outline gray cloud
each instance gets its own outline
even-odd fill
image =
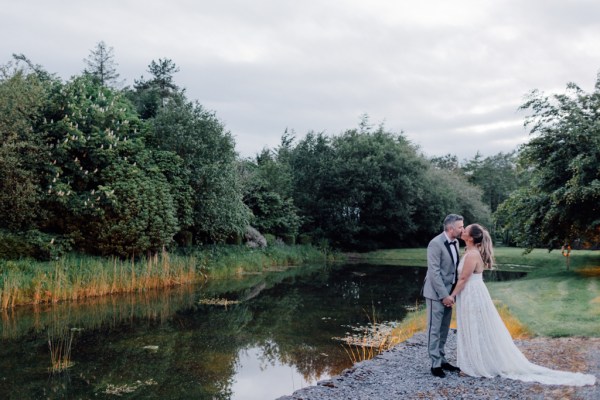
[[[600,25],[596,21],[600,11],[600,3],[593,1],[441,1],[402,2],[384,1],[308,1],[300,2],[273,0],[241,1],[110,1],[90,3],[67,0],[58,4],[42,0],[0,1],[1,35],[0,49],[6,63],[12,53],[25,53],[29,58],[66,79],[84,69],[82,60],[100,39],[114,48],[121,75],[129,84],[143,74],[152,59],[169,58],[181,67],[176,79],[179,85],[186,88],[188,95],[216,113],[236,139],[238,153],[249,157],[265,147],[276,147],[285,128],[294,130],[298,139],[311,130],[335,134],[356,127],[362,113],[368,113],[374,125],[382,121],[389,130],[402,132],[428,155],[457,154],[461,159],[471,157],[478,151],[485,155],[514,150],[529,137],[522,126],[524,113],[517,110],[529,90],[563,91],[567,82],[574,81],[585,90],[592,90],[600,64]]]

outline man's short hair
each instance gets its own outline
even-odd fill
[[[449,226],[453,226],[454,223],[458,221],[463,221],[464,219],[461,215],[455,214],[450,214],[446,216],[444,220],[444,230],[447,230]]]

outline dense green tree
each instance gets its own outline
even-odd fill
[[[189,183],[193,191],[193,220],[190,228],[197,243],[221,242],[237,235],[241,235],[249,224],[250,212],[242,201],[242,191],[237,170],[235,144],[230,134],[212,112],[206,110],[197,102],[188,102],[181,93],[177,100],[168,102],[151,121],[152,125],[151,133],[148,137],[148,143],[151,147],[176,153],[183,161],[183,165],[189,178]]]
[[[104,41],[100,41],[92,51],[91,49],[89,56],[84,61],[86,67],[83,72],[92,76],[95,82],[99,83],[102,86],[109,86],[114,87],[119,84],[118,79],[120,75],[116,70],[117,64],[114,57],[114,51],[113,47],[108,47]]]
[[[414,200],[413,192],[418,189],[426,168],[425,162],[417,156],[416,149],[401,135],[395,135],[385,131],[381,127],[374,131],[349,130],[342,135],[333,139],[332,144],[336,154],[330,169],[330,179],[326,180],[324,186],[325,197],[329,202],[330,218],[328,222],[333,229],[329,233],[340,244],[366,248],[392,245],[406,240],[416,226],[413,216],[418,205]]]
[[[323,228],[328,217],[328,211],[325,207],[325,195],[323,186],[329,170],[329,166],[333,162],[334,154],[330,139],[322,133],[309,132],[294,148],[290,159],[293,181],[293,200],[298,209],[298,214],[302,221],[301,232],[310,235],[315,243],[327,237]]]
[[[525,124],[531,127],[532,139],[522,147],[520,154],[521,161],[531,174],[530,185],[516,192],[498,208],[497,217],[518,245],[531,247],[542,246],[552,249],[580,240],[589,245],[597,245],[600,241],[600,113],[600,74],[593,92],[588,94],[573,83],[568,84],[566,93],[547,96],[534,90],[522,108],[532,111]]]
[[[460,168],[460,164],[457,155],[447,154],[446,155],[437,157],[433,157],[429,160],[435,168],[443,169],[450,171],[455,171]]]
[[[294,241],[297,234],[300,222],[291,194],[292,190],[292,176],[290,167],[286,159],[290,144],[284,135],[281,147],[273,151],[265,149],[257,155],[254,162],[248,161],[243,163],[244,189],[244,203],[249,207],[253,214],[252,225],[257,228],[260,232],[272,234],[283,239],[289,243]]]
[[[130,102],[120,93],[101,85],[88,75],[83,75],[55,88],[45,112],[44,123],[40,126],[52,156],[41,177],[41,182],[45,195],[43,206],[49,217],[39,222],[42,231],[71,236],[79,248],[94,253],[128,255],[157,250],[170,243],[174,234],[178,231],[177,208],[171,188],[161,168],[154,162],[152,153],[145,149],[144,140],[145,124],[139,120]]]
[[[167,104],[169,100],[181,101],[182,97],[179,88],[174,82],[174,74],[180,70],[175,63],[169,59],[160,59],[157,61],[151,61],[147,71],[151,74],[151,78],[147,80],[142,76],[139,80],[135,80],[134,89],[127,92],[130,99],[135,105],[141,118],[146,119],[152,118],[156,116],[159,110]]]
[[[324,238],[337,247],[358,250],[405,245],[423,245],[440,230],[443,217],[450,212],[462,213],[469,222],[490,223],[490,211],[481,201],[481,192],[464,178],[458,169],[439,168],[418,154],[418,149],[401,134],[387,132],[382,126],[373,128],[363,121],[358,129],[348,130],[340,136],[329,138],[321,134],[310,134],[293,149],[291,162],[294,179],[294,202],[298,207],[303,223],[301,231],[317,238]]]
[[[467,161],[461,168],[470,183],[482,189],[483,195],[482,199],[489,207],[491,212],[495,212],[498,207],[513,191],[519,187],[519,173],[517,165],[517,158],[515,152],[505,153],[499,153],[495,155],[483,158],[479,151],[472,159]]]
[[[41,117],[46,95],[46,86],[36,73],[29,73],[23,68],[12,63],[0,67],[0,219],[4,229],[24,231],[35,228],[35,222],[43,213],[39,205],[41,193],[38,170],[43,162],[49,158],[48,152],[44,142],[35,131],[35,127]]]

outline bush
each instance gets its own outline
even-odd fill
[[[62,256],[71,250],[72,246],[72,240],[68,238],[44,233],[37,231],[22,232],[18,233],[5,231],[0,231],[0,258],[7,259],[33,258],[39,260],[50,260]]]
[[[289,245],[293,245],[296,243],[296,239],[295,235],[287,234],[283,234],[285,235],[281,235],[281,238],[285,244]]]
[[[312,244],[312,236],[307,234],[300,234],[297,239],[297,243],[301,245],[308,245]]]
[[[263,235],[266,240],[267,244],[268,245],[270,246],[275,244],[276,240],[276,239],[275,235],[271,234],[265,234]]]

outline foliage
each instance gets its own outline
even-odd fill
[[[450,212],[460,212],[472,221],[489,222],[489,210],[480,202],[481,193],[457,174],[433,168],[430,163],[417,153],[417,149],[402,135],[385,131],[383,126],[373,129],[363,122],[358,129],[349,130],[337,137],[329,138],[321,134],[311,133],[292,150],[291,162],[294,179],[294,200],[299,209],[303,224],[301,231],[318,239],[325,238],[335,247],[358,250],[371,250],[376,248],[424,244],[433,235],[440,230],[443,217]]]
[[[93,253],[127,255],[157,250],[170,243],[178,228],[177,209],[167,180],[159,167],[154,162],[152,152],[144,148],[143,133],[146,129],[144,122],[138,119],[129,101],[118,92],[99,85],[89,74],[76,78],[64,85],[57,85],[51,96],[49,106],[45,111],[44,123],[40,127],[51,150],[53,161],[46,165],[41,183],[47,190],[43,204],[50,216],[40,224],[45,231],[72,235],[77,247]]]
[[[430,158],[430,161],[435,168],[440,169],[451,171],[458,171],[460,167],[460,164],[457,156],[450,154],[445,154],[447,155],[434,157]]]
[[[114,59],[114,49],[111,47],[107,47],[104,41],[100,41],[93,50],[90,51],[90,54],[84,61],[87,67],[84,71],[84,74],[88,74],[92,76],[95,82],[102,86],[109,86],[113,87],[117,85],[120,74],[116,70],[117,64]]]
[[[505,153],[501,152],[495,155],[483,158],[479,152],[461,168],[470,183],[482,189],[482,201],[487,204],[492,213],[495,212],[498,207],[513,191],[519,187],[518,167],[515,152]]]
[[[175,63],[169,59],[159,59],[158,62],[153,60],[148,66],[148,72],[152,75],[151,79],[147,80],[142,76],[139,80],[135,80],[134,89],[127,92],[127,96],[135,105],[141,118],[148,119],[155,117],[160,109],[166,105],[170,99],[176,100],[180,95],[178,86],[174,84],[173,75],[180,70]]]
[[[5,230],[0,230],[0,259],[4,259],[8,260],[15,259],[29,258],[41,260],[50,260],[66,255],[72,248],[72,241],[70,238],[47,234],[36,230],[13,232]]]
[[[172,152],[182,159],[188,184],[193,192],[193,212],[190,228],[197,243],[222,242],[229,238],[242,235],[249,222],[250,212],[243,202],[241,188],[237,171],[236,156],[233,139],[213,112],[206,111],[199,103],[187,102],[181,94],[177,99],[166,104],[151,121],[152,127],[151,133],[148,137],[148,145],[159,150]]]
[[[274,151],[264,149],[256,158],[254,162],[250,160],[240,163],[240,169],[244,190],[244,202],[253,213],[253,224],[260,232],[272,234],[288,241],[294,241],[300,225],[300,219],[297,213],[297,209],[291,196],[292,190],[292,175],[290,166],[286,156],[289,150],[288,144],[284,135],[282,146]]]
[[[421,239],[420,244],[424,244],[424,240],[428,241],[435,232],[439,232],[443,229],[442,222],[444,216],[451,212],[461,215],[465,218],[465,225],[477,222],[489,227],[491,223],[491,216],[488,206],[481,201],[483,191],[478,187],[469,183],[465,176],[458,170],[454,171],[434,167],[427,170],[422,183],[422,190],[416,194],[419,206],[415,212],[415,219],[419,224],[415,236]]]
[[[8,64],[0,69],[0,210],[0,219],[4,228],[15,230],[26,230],[34,228],[36,220],[43,216],[40,204],[41,192],[39,176],[37,172],[42,164],[48,159],[47,149],[40,136],[36,134],[35,127],[41,118],[46,96],[46,84],[36,73],[28,73],[22,68],[16,65]]]
[[[532,111],[525,124],[531,127],[532,139],[521,148],[520,162],[530,171],[532,178],[528,186],[516,192],[498,208],[497,219],[518,245],[530,248],[541,246],[551,249],[559,247],[566,243],[581,243],[588,246],[598,245],[600,240],[600,146],[600,75],[593,93],[586,93],[574,84],[567,85],[567,92],[548,97],[534,90],[522,108]]]

